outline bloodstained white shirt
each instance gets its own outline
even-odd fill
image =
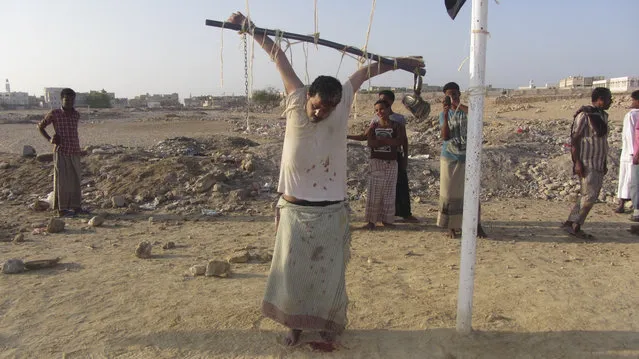
[[[278,192],[303,200],[312,201],[343,201],[347,195],[347,123],[353,99],[353,89],[351,83],[348,81],[342,85],[342,96],[339,104],[327,118],[318,122],[312,122],[306,114],[307,88],[299,88],[287,96],[285,114],[287,122],[280,168]]]

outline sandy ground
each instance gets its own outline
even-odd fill
[[[253,202],[263,215],[232,215],[196,221],[170,214],[121,215],[109,210],[95,210],[108,216],[104,227],[88,227],[85,219],[69,219],[63,234],[33,235],[30,230],[46,222],[51,214],[29,212],[8,202],[0,203],[0,217],[16,229],[27,228],[25,243],[0,243],[0,258],[33,259],[63,257],[59,267],[0,277],[0,358],[46,358],[388,358],[639,358],[639,260],[639,240],[628,232],[628,215],[614,214],[611,204],[596,204],[584,228],[596,236],[596,241],[584,242],[567,236],[558,228],[569,212],[570,203],[535,200],[496,199],[482,204],[484,227],[491,238],[478,240],[472,336],[459,337],[455,330],[460,241],[446,238],[435,225],[437,197],[412,204],[421,224],[400,224],[394,230],[353,231],[352,256],[346,276],[349,299],[349,324],[334,353],[315,353],[307,343],[320,337],[306,332],[299,347],[287,348],[280,344],[285,328],[262,316],[259,309],[270,264],[232,264],[232,278],[192,277],[186,274],[189,267],[216,258],[223,259],[245,246],[272,248],[274,241],[270,202]],[[227,123],[219,121],[184,120],[180,122],[162,121],[103,122],[82,126],[83,144],[104,143],[105,133],[112,144],[151,145],[164,138],[230,130]],[[33,124],[0,125],[0,152],[19,152],[25,140],[35,140]],[[132,256],[136,245],[144,239],[156,243],[153,258],[145,260]],[[565,117],[557,103],[550,103],[540,115],[522,111],[521,118]],[[364,202],[353,202],[352,228],[363,225]],[[160,243],[175,241],[177,248],[163,251]],[[500,116],[514,118],[520,114],[507,113]]]

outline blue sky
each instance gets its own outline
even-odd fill
[[[31,0],[1,0],[0,20],[3,36],[0,46],[0,79],[9,78],[13,90],[42,95],[43,88],[68,86],[80,91],[105,89],[116,93],[117,97],[131,97],[143,93],[179,93],[181,98],[190,95],[244,93],[244,67],[240,36],[233,31],[204,26],[205,19],[224,20],[235,10],[246,12],[246,0],[113,0],[109,1]],[[639,75],[639,46],[635,40],[638,29],[639,0],[500,0],[499,4],[490,0],[488,28],[491,34],[487,54],[487,82],[496,87],[513,87],[525,85],[531,78],[538,85],[555,82],[568,75],[603,75],[607,77]],[[389,56],[423,55],[428,71],[424,81],[433,85],[455,80],[465,87],[468,82],[468,63],[458,72],[458,67],[469,54],[471,5],[469,0],[454,22],[448,17],[442,0],[378,0],[376,4],[368,48],[369,52]],[[318,0],[318,25],[321,38],[356,47],[364,47],[372,4],[371,0]],[[314,0],[249,0],[250,14],[257,26],[304,34],[314,33]],[[293,46],[293,65],[304,82],[307,67],[310,80],[322,73],[344,79],[357,68],[355,60],[346,56],[337,74],[342,53],[328,48],[309,46],[307,62],[300,43]],[[268,87],[282,88],[278,73],[263,51],[256,45],[253,72],[253,90]],[[374,78],[371,85],[412,86],[412,75],[401,70]],[[221,51],[223,55],[223,88],[222,81]]]

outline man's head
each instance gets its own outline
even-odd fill
[[[450,97],[451,101],[451,103],[455,105],[459,105],[460,101],[460,88],[458,84],[454,82],[450,82],[446,84],[445,84],[443,88],[443,91],[446,97]]]
[[[378,91],[378,96],[379,100],[382,100],[387,102],[391,107],[395,100],[395,96],[393,92],[389,90],[383,90],[379,92]]]
[[[612,102],[612,95],[609,88],[598,87],[593,90],[591,94],[592,105],[601,109],[605,110],[609,109]]]
[[[380,99],[379,100],[375,102],[374,107],[375,114],[380,118],[388,119],[388,117],[390,114],[390,105],[387,101]]]
[[[318,122],[327,118],[339,103],[341,101],[342,93],[342,85],[336,78],[328,76],[320,76],[315,79],[309,88],[307,95],[306,111],[310,120],[314,122]]]
[[[639,90],[635,90],[637,91],[632,92],[631,97],[631,108],[635,109],[639,109]]]
[[[69,88],[64,88],[61,92],[61,94],[62,108],[67,110],[73,108],[76,94],[75,94],[74,90],[73,90]]]

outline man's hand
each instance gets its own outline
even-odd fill
[[[442,102],[443,110],[443,111],[446,115],[450,109],[452,104],[450,96],[445,96]]]
[[[255,26],[253,22],[248,20],[242,13],[238,11],[231,14],[232,15],[228,18],[227,22],[232,23],[238,25],[242,25],[243,29],[243,30],[239,32],[241,34],[245,32],[250,31],[250,29],[254,28]]]
[[[56,145],[60,145],[61,143],[61,138],[58,134],[54,134],[51,139],[50,142],[52,144]]]
[[[573,166],[573,170],[574,174],[575,174],[581,178],[584,178],[585,176],[585,172],[583,167],[583,163],[581,161],[577,160],[574,164]]]

